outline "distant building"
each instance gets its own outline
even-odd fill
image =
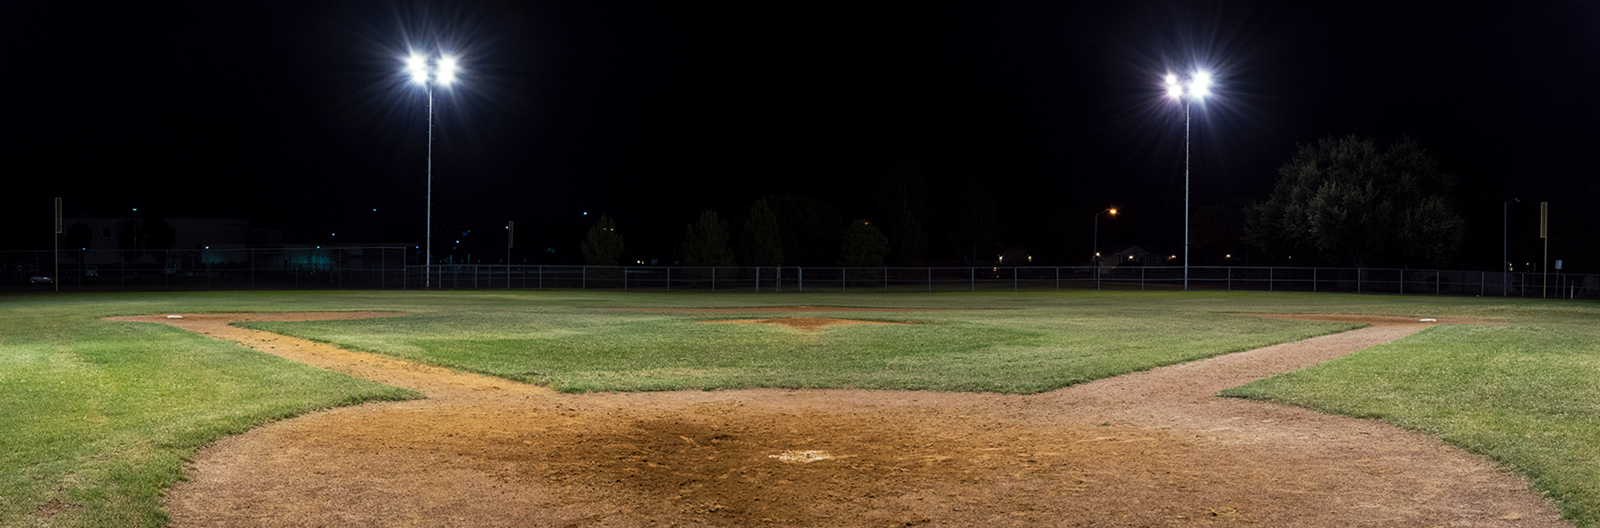
[[[1161,266],[1182,264],[1176,254],[1166,252],[1161,248],[1154,246],[1145,246],[1131,245],[1115,251],[1105,263],[1112,267],[1125,265],[1146,266]]]

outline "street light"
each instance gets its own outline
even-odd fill
[[[1185,195],[1184,218],[1184,291],[1188,290],[1189,266],[1189,218],[1190,144],[1190,107],[1195,100],[1201,100],[1210,95],[1210,88],[1213,83],[1209,72],[1199,69],[1187,79],[1181,79],[1175,74],[1169,73],[1165,76],[1166,94],[1171,99],[1184,101],[1185,115]]]
[[[1098,219],[1101,215],[1108,214],[1115,216],[1117,212],[1116,208],[1109,208],[1094,214],[1094,250],[1092,262],[1095,266],[1094,270],[1096,281],[1097,291],[1100,290],[1100,253],[1098,250]]]
[[[1503,255],[1499,270],[1502,277],[1502,297],[1507,296],[1509,262],[1507,249],[1508,215],[1508,208],[1511,203],[1520,203],[1520,199],[1514,198],[1510,201],[1503,203]]]
[[[426,232],[425,267],[424,266],[425,288],[431,287],[431,171],[432,167],[431,158],[433,138],[433,91],[435,86],[447,87],[454,82],[458,72],[458,62],[456,58],[448,55],[439,55],[430,62],[430,57],[414,52],[405,59],[405,70],[413,82],[422,86],[426,89],[428,97],[428,141],[427,164],[427,199],[425,228]]]

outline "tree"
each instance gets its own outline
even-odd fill
[[[623,237],[616,233],[615,223],[607,216],[602,215],[598,223],[589,230],[585,239],[581,246],[581,252],[587,264],[597,266],[616,266],[623,253],[625,248]]]
[[[954,231],[951,235],[952,242],[958,252],[972,259],[975,264],[980,258],[995,255],[1000,249],[1003,229],[996,213],[992,196],[976,181],[971,181],[963,192],[957,214],[958,222]]]
[[[763,266],[778,266],[783,264],[783,246],[776,216],[765,200],[756,200],[751,207],[741,233],[741,254],[746,265]]]
[[[1434,160],[1413,140],[1407,137],[1380,150],[1371,139],[1352,136],[1344,138],[1327,137],[1312,145],[1303,145],[1279,170],[1280,177],[1269,199],[1246,207],[1245,241],[1270,253],[1309,248],[1329,260],[1346,262],[1355,266],[1392,265],[1414,267],[1443,267],[1458,252],[1463,236],[1464,220],[1455,212],[1450,200],[1453,178],[1439,170]]]
[[[917,265],[922,263],[926,256],[929,236],[923,228],[920,219],[908,209],[900,214],[898,221],[891,228],[891,245],[894,249],[894,261],[901,265]]]
[[[726,221],[722,220],[715,211],[707,210],[702,213],[698,222],[687,226],[682,249],[683,263],[688,266],[734,266],[733,252],[729,244],[729,230]]]
[[[878,228],[867,221],[859,219],[851,222],[844,232],[838,265],[848,267],[882,267],[890,250],[889,240]]]
[[[777,220],[786,265],[827,266],[836,260],[842,228],[845,222],[842,214],[833,206],[807,197],[794,195],[778,195],[767,198]]]

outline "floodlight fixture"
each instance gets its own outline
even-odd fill
[[[1214,83],[1212,74],[1206,70],[1196,70],[1184,81],[1175,74],[1169,72],[1164,77],[1166,96],[1174,100],[1182,100],[1184,104],[1185,118],[1185,188],[1184,219],[1184,277],[1183,282],[1184,290],[1188,291],[1189,265],[1189,232],[1190,156],[1190,119],[1192,102],[1211,96],[1211,89]]]
[[[412,81],[426,88],[428,99],[428,143],[427,166],[427,199],[425,232],[426,246],[424,253],[424,288],[431,287],[431,202],[432,166],[431,159],[433,139],[433,91],[435,86],[446,87],[455,81],[459,71],[459,65],[457,57],[441,54],[432,61],[431,68],[428,54],[413,52],[405,59],[405,70]]]

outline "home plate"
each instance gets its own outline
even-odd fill
[[[1418,320],[1420,321],[1418,322],[1437,322],[1437,320],[1432,318],[1423,318]]]
[[[805,463],[834,458],[831,454],[826,451],[816,450],[807,450],[805,451],[785,451],[776,455],[769,455],[769,458],[776,458],[783,462],[801,463]]]
[[[181,319],[184,317],[180,315],[167,315],[166,318],[171,319]]]

